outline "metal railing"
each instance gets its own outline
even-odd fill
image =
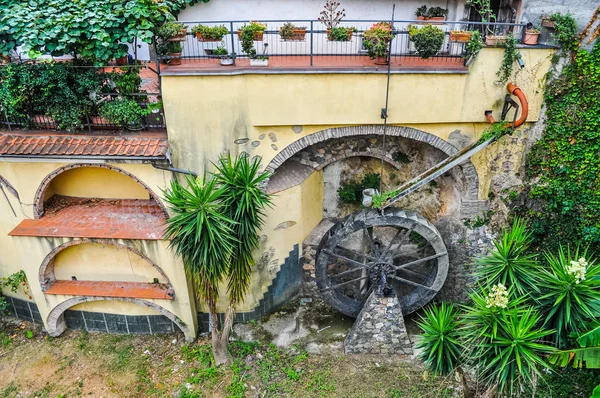
[[[254,47],[258,55],[266,55],[277,58],[283,64],[293,66],[341,66],[369,62],[368,54],[363,45],[363,33],[380,20],[344,20],[339,26],[355,28],[349,41],[331,41],[326,28],[320,21],[310,20],[262,20],[268,26],[261,40],[254,41]],[[390,59],[393,63],[420,59],[419,64],[447,62],[460,64],[465,53],[466,43],[454,40],[451,31],[479,30],[484,38],[492,34],[501,36],[510,33],[521,43],[525,32],[525,24],[495,23],[488,23],[461,21],[430,21],[403,20],[394,22],[394,38],[391,43]],[[193,63],[200,66],[218,64],[219,56],[213,55],[213,51],[219,46],[225,47],[233,59],[244,59],[248,56],[243,52],[238,32],[241,27],[250,21],[180,21],[188,27],[186,37],[182,44],[181,57],[164,55],[157,58],[168,63],[171,58],[176,58],[183,63]],[[444,41],[437,54],[422,60],[410,39],[409,25],[420,27],[426,24],[431,24],[441,29],[445,35]],[[191,31],[196,25],[213,26],[225,26],[229,32],[221,41],[211,42],[198,40]],[[285,40],[281,38],[279,30],[287,21],[298,27],[306,27],[306,35],[301,39]]]
[[[149,93],[125,95],[114,93],[100,94],[104,98],[96,104],[92,106],[89,113],[85,114],[80,121],[80,125],[77,131],[84,132],[115,130],[120,130],[124,127],[109,121],[101,116],[99,109],[102,103],[109,101],[113,101],[119,97],[148,96],[138,103],[144,110],[148,105],[147,98],[156,97],[158,94]],[[29,129],[61,130],[58,122],[48,115],[42,114],[34,114],[23,116],[9,115],[0,108],[0,130]],[[135,130],[162,130],[166,129],[166,124],[163,109],[158,109],[140,117],[139,123],[132,124],[128,129]]]

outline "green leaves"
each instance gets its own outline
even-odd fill
[[[443,375],[447,375],[453,372],[460,363],[459,361],[461,354],[460,332],[458,328],[457,313],[452,304],[447,304],[443,301],[440,306],[433,305],[424,309],[424,315],[418,323],[419,327],[424,331],[417,345],[422,351],[420,357],[430,371],[436,374]]]
[[[535,255],[528,254],[528,250],[531,243],[531,233],[527,231],[525,223],[520,219],[516,218],[513,223],[511,229],[504,229],[499,240],[494,241],[495,248],[489,255],[479,258],[476,262],[478,266],[476,274],[485,283],[487,287],[500,283],[512,289],[519,295],[526,295],[533,291],[539,291],[538,283],[539,279],[538,265]]]
[[[23,45],[23,51],[32,54],[42,54],[47,53],[57,56],[68,54],[76,54],[81,58],[103,63],[123,52],[124,43],[133,43],[136,37],[150,43],[155,25],[165,20],[168,9],[164,4],[148,0],[124,0],[114,1],[82,0],[78,2],[63,0],[51,2],[32,0],[27,2],[0,0],[0,26],[8,26],[0,31],[0,53],[7,54],[18,46]]]
[[[516,49],[517,41],[515,37],[510,33],[506,38],[504,45],[505,49],[502,63],[499,69],[496,74],[498,77],[500,82],[504,84],[508,82],[512,74],[515,62],[521,56],[519,51]]]
[[[418,29],[412,31],[414,32],[410,34],[410,40],[414,42],[415,48],[418,54],[424,59],[426,59],[437,54],[440,50],[444,42],[445,34],[443,30],[438,27],[431,25],[426,25]]]
[[[547,315],[545,321],[546,325],[556,329],[554,341],[558,347],[563,348],[567,346],[569,335],[584,330],[586,323],[600,316],[600,265],[589,259],[589,263],[585,272],[585,279],[578,281],[574,273],[570,272],[571,262],[586,257],[587,252],[577,249],[573,252],[569,249],[565,250],[561,247],[556,255],[546,252],[546,260],[551,268],[541,272],[541,280],[540,285],[544,293],[538,300]],[[586,344],[596,336],[586,335],[583,340]]]

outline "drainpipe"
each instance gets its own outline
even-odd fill
[[[199,176],[195,173],[190,171],[177,168],[163,165],[155,163],[152,163],[152,166],[157,169],[170,171],[172,172],[190,175],[194,177],[195,178]]]
[[[514,123],[509,123],[504,127],[511,127],[516,128],[522,125],[526,120],[528,116],[528,103],[525,95],[520,88],[516,86],[517,85],[511,82],[507,86],[507,90],[511,95],[515,95],[519,100],[520,104],[521,114],[520,118],[514,121]],[[489,123],[493,124],[495,121],[491,111],[486,111],[485,115]]]

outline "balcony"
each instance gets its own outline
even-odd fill
[[[339,26],[354,28],[347,41],[334,41],[322,23],[314,20],[269,20],[260,22],[267,24],[267,28],[262,35],[255,37],[254,48],[258,55],[269,55],[268,66],[252,66],[248,56],[243,52],[239,35],[239,29],[250,21],[182,21],[188,27],[186,37],[181,43],[182,50],[181,55],[165,55],[157,57],[161,60],[160,72],[166,75],[264,73],[387,73],[388,66],[370,58],[363,44],[365,31],[380,20],[345,20]],[[493,32],[500,36],[512,33],[521,44],[525,33],[525,24],[498,23],[493,25],[474,22],[434,21],[394,21],[394,37],[391,42],[390,69],[393,73],[429,72],[454,73],[468,73],[468,60],[465,56],[467,40],[457,37],[452,31],[472,31]],[[419,54],[410,36],[409,29],[420,28],[429,23],[443,31],[444,39],[439,51],[430,57],[424,58]],[[210,26],[224,26],[228,32],[220,41],[205,41],[196,37],[191,31],[197,25]],[[280,29],[287,21],[298,27],[306,27],[306,31],[289,39],[282,39]],[[213,54],[219,46],[226,48],[234,63],[228,67],[220,64],[220,57]]]

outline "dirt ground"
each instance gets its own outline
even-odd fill
[[[0,324],[0,398],[48,397],[59,398],[84,396],[97,397],[327,397],[455,397],[461,395],[459,385],[454,378],[440,379],[428,375],[417,360],[363,356],[344,355],[338,344],[324,349],[319,353],[309,353],[301,342],[281,349],[266,341],[249,343],[238,341],[231,344],[232,363],[219,368],[213,367],[209,341],[205,337],[192,344],[185,344],[182,334],[158,336],[124,336],[68,331],[59,338],[50,337],[37,326],[24,322],[6,321]]]

